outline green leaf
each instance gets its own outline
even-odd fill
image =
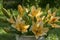
[[[28,15],[28,13],[24,13],[26,14],[22,17],[26,24],[32,25],[30,24],[32,24],[32,20]]]
[[[4,8],[2,8],[2,11],[4,15],[8,18],[10,18],[10,17],[7,10]]]

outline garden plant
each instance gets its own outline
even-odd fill
[[[22,35],[26,35],[26,36],[30,35],[31,36],[35,36],[36,39],[39,39],[37,38],[44,36],[42,37],[46,37],[50,34],[48,34],[49,30],[55,29],[56,28],[60,28],[60,25],[56,23],[60,22],[59,20],[60,18],[59,16],[56,16],[57,12],[57,8],[54,8],[53,12],[52,9],[48,8],[50,9],[41,10],[43,9],[39,7],[36,8],[35,6],[31,6],[30,8],[26,8],[20,5],[18,5],[18,14],[16,15],[14,15],[12,10],[8,11],[4,8],[2,8],[2,11],[6,18],[5,20],[9,23],[11,27],[17,31],[18,32],[14,32],[21,36]],[[6,32],[10,30],[9,29],[5,29]]]

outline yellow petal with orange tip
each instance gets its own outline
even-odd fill
[[[23,7],[20,5],[18,5],[18,11],[20,14],[20,16],[23,16],[24,15],[24,11],[25,11]]]
[[[38,11],[36,15],[36,18],[41,16],[43,12],[41,11],[42,12]]]
[[[42,16],[43,11],[42,13],[41,8],[37,8],[36,11],[36,17],[40,17],[41,14]]]
[[[51,24],[52,28],[60,28],[60,25],[55,24]]]
[[[31,11],[33,14],[36,10],[36,7],[34,6],[31,7]]]
[[[21,31],[23,32],[21,33],[27,32],[27,30],[29,27],[29,25],[27,25],[23,27]]]
[[[37,15],[36,11],[35,11],[30,14],[35,17]]]
[[[37,7],[33,6],[31,8],[31,14],[32,16],[36,16],[37,13],[36,8]]]

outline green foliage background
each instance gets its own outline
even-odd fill
[[[57,9],[60,5],[60,0],[3,0],[3,6],[6,8],[14,8],[12,9],[17,8],[17,5],[20,4],[23,6],[28,7],[32,6],[33,5],[37,6],[35,7],[40,7],[45,8],[48,3],[52,9],[52,7],[57,7]]]
[[[10,25],[7,21],[5,21],[5,17],[2,12],[1,9],[3,7],[3,1],[2,0],[0,0],[0,40],[15,40],[15,35],[13,35],[14,33],[16,33],[16,30],[10,27],[9,27]],[[6,4],[7,6],[5,8],[9,6],[12,6],[12,7],[9,7],[14,9],[14,8],[17,8],[17,6],[18,4],[21,4],[22,6],[25,6],[25,7],[30,7],[30,6],[35,5],[36,7],[40,6],[41,7],[44,8],[46,6],[47,3],[50,3],[50,7],[59,7],[60,6],[60,0],[38,0],[37,2],[36,0],[23,0],[22,2],[21,0],[14,0],[14,1],[17,1],[15,3],[9,4],[8,3]],[[60,40],[60,29],[54,29],[49,31],[48,33],[49,35],[47,36],[46,40],[57,40],[57,39]],[[5,27],[10,29],[12,29],[12,30],[10,30],[10,32],[7,33],[4,30]],[[57,16],[60,16],[60,8],[58,9]],[[16,14],[18,13],[17,10],[13,10],[13,13]],[[15,6],[12,6],[12,5],[15,5]],[[13,32],[12,34],[11,32]],[[57,4],[57,5],[54,5]],[[13,7],[15,7],[13,8]],[[9,24],[7,25],[7,24]],[[12,31],[12,30],[14,30]],[[55,2],[56,1],[56,2]],[[53,5],[52,5],[53,4]],[[4,5],[5,6],[5,5]]]

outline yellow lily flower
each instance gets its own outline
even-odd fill
[[[47,15],[46,20],[48,23],[52,23],[57,21],[57,18],[55,17],[56,13],[56,11],[52,13],[51,14],[51,10],[48,10],[48,14]]]
[[[42,13],[41,8],[35,9],[34,8],[30,11],[33,13],[30,14],[34,17],[40,17],[40,16]]]
[[[31,11],[32,12],[28,15],[33,19],[31,20],[34,20],[34,16],[37,20],[37,22],[40,18],[40,14],[41,16],[43,12],[42,13],[41,8],[37,8],[36,10],[35,6],[32,6]]]
[[[55,14],[56,16],[56,12],[55,10],[52,14],[51,11],[49,9],[47,17],[47,21],[52,27],[53,28],[60,28],[60,25],[54,24],[54,22],[60,22],[58,20],[60,17],[56,17]],[[50,14],[49,15],[49,13],[50,13]]]
[[[20,14],[20,16],[23,16],[24,14],[25,9],[20,5],[18,5],[18,11]]]
[[[44,27],[37,23],[33,25],[32,30],[32,31],[37,39],[38,39],[39,36],[47,35],[45,34],[48,32],[48,28],[44,28]]]
[[[29,27],[30,26],[20,22],[15,22],[17,23],[13,24],[14,28],[15,28],[19,31],[23,33],[26,32],[27,32],[27,30]]]

